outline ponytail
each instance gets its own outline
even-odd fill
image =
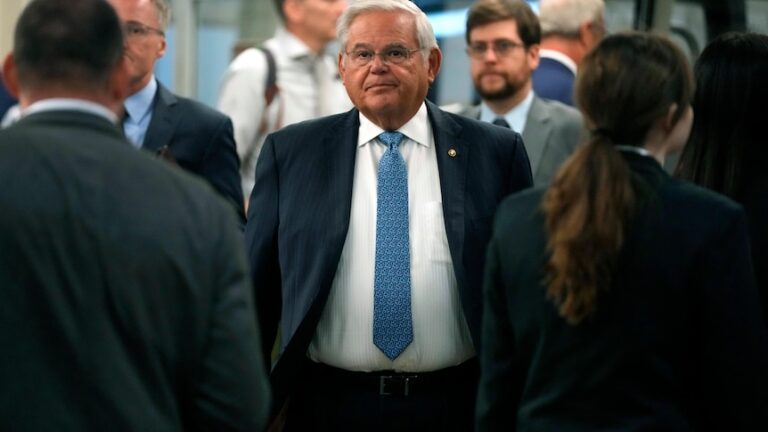
[[[546,274],[547,296],[558,308],[559,314],[570,324],[576,325],[596,311],[597,291],[606,290],[610,287],[618,256],[622,248],[627,222],[633,211],[635,200],[629,167],[617,150],[613,148],[614,138],[610,130],[598,128],[593,133],[589,142],[579,148],[573,156],[560,169],[543,198],[542,207],[545,217],[545,228],[548,234]]]

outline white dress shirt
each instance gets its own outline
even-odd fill
[[[41,100],[31,104],[20,113],[22,118],[35,113],[50,111],[81,111],[102,117],[113,123],[117,123],[117,117],[114,112],[102,105],[97,103],[81,99],[67,98],[52,98]]]
[[[414,339],[399,357],[392,361],[373,344],[373,312],[378,165],[386,146],[376,138],[383,130],[361,114],[354,175],[349,228],[329,297],[309,349],[309,357],[315,361],[348,370],[359,371],[392,370],[414,372],[431,371],[457,365],[474,356],[475,352],[460,300],[445,228],[434,138],[424,103],[417,114],[399,130],[406,136],[399,148],[406,165],[408,180],[411,269],[411,295]]]
[[[253,186],[255,167],[266,133],[258,134],[262,121],[267,125],[266,132],[271,132],[280,127],[321,116],[348,111],[352,106],[339,76],[335,57],[327,53],[317,56],[301,41],[283,28],[278,28],[274,37],[264,43],[275,58],[279,94],[265,115],[265,86],[268,69],[267,60],[262,52],[254,48],[245,50],[233,60],[225,74],[219,91],[218,109],[230,117],[233,123],[236,146],[241,160],[241,171],[244,195],[249,196]],[[316,62],[321,62],[322,66],[316,66]]]

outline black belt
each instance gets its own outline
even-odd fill
[[[477,359],[473,358],[459,365],[435,371],[413,373],[389,371],[363,372],[348,371],[307,360],[304,366],[304,371],[309,379],[316,385],[320,385],[331,391],[342,391],[354,390],[369,393],[375,393],[382,396],[409,396],[423,394],[431,394],[449,391],[463,391],[467,388],[472,389],[476,386],[479,374],[479,368]]]

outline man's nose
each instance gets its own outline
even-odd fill
[[[388,70],[388,65],[384,61],[381,55],[377,54],[374,54],[371,63],[371,71],[375,73],[380,73],[384,72]]]
[[[492,46],[488,46],[484,52],[482,57],[484,61],[489,62],[494,62],[498,61],[498,56],[496,52]]]

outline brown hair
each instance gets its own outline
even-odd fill
[[[523,43],[527,47],[535,44],[539,44],[541,39],[541,32],[538,18],[527,3],[521,0],[479,0],[470,7],[467,18],[465,38],[467,43],[470,43],[470,33],[476,27],[510,19],[516,22],[518,33]]]
[[[627,227],[636,207],[637,187],[627,164],[613,145],[642,146],[649,131],[657,120],[665,116],[674,103],[678,107],[673,120],[677,122],[689,106],[693,91],[693,82],[690,68],[682,52],[669,39],[653,34],[632,32],[612,35],[603,40],[584,60],[580,67],[575,86],[576,101],[592,131],[592,136],[560,169],[545,194],[542,203],[548,240],[547,249],[549,254],[546,270],[547,296],[558,306],[560,315],[573,325],[594,313],[599,290],[606,290],[610,287],[618,256],[622,249]]]

